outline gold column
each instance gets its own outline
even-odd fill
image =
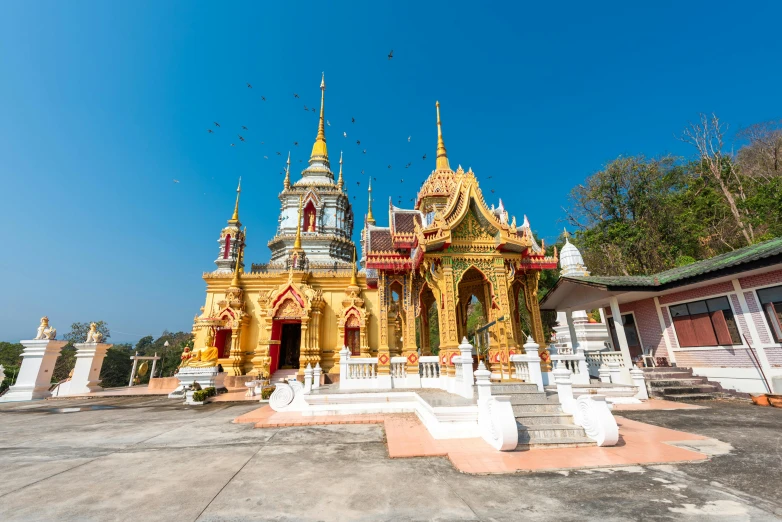
[[[523,278],[524,283],[523,288],[525,300],[525,304],[529,313],[532,333],[532,337],[539,346],[538,352],[549,354],[546,346],[544,333],[537,295],[540,275],[540,271],[529,271],[524,273]],[[542,371],[551,371],[551,363],[541,361],[541,367]],[[547,362],[549,357],[546,357]]]
[[[271,360],[270,353],[270,347],[274,344],[279,345],[279,341],[271,341],[271,334],[273,319],[269,317],[262,317],[259,323],[259,340],[252,359],[252,369],[248,374],[262,377],[271,378],[270,371]]]
[[[413,279],[414,275],[411,271],[405,278],[406,288],[404,302],[405,305],[404,338],[403,350],[402,355],[407,359],[406,368],[408,374],[418,375],[418,351],[416,343],[415,318],[415,309],[413,296],[414,288]]]
[[[381,270],[379,274],[378,285],[378,296],[379,308],[378,317],[380,325],[380,336],[378,351],[378,375],[390,375],[390,361],[389,338],[388,315],[388,301],[387,280],[385,272]]]
[[[440,353],[445,355],[446,373],[450,376],[455,376],[455,368],[451,362],[451,357],[455,354],[459,353],[458,347],[459,343],[457,328],[456,308],[458,304],[456,300],[456,291],[454,283],[454,277],[451,257],[442,257],[443,287],[442,297],[443,301],[442,305],[438,310],[438,314],[440,326],[440,334],[441,340]],[[443,355],[441,355],[441,362],[443,359]]]

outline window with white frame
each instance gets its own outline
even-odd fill
[[[776,342],[782,342],[782,285],[774,287],[766,288],[757,290],[757,294]]]
[[[669,307],[678,340],[681,347],[740,345],[742,343],[735,319],[727,297],[726,296],[675,305]]]

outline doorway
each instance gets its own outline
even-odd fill
[[[282,324],[280,347],[280,356],[279,369],[299,369],[300,346],[301,338],[301,323]]]

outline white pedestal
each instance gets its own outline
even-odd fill
[[[174,391],[169,394],[168,398],[180,398],[184,397],[183,390],[190,387],[194,382],[198,382],[202,389],[209,387],[215,387],[218,374],[219,376],[217,367],[195,368],[186,367],[180,368],[176,375],[180,384]]]
[[[77,348],[76,359],[73,375],[70,382],[70,386],[65,395],[85,394],[103,390],[98,384],[101,369],[107,350],[113,345],[101,343],[82,343],[73,345]]]
[[[25,348],[22,354],[23,359],[16,383],[4,396],[0,398],[0,402],[26,401],[46,398],[52,395],[49,391],[51,385],[52,373],[57,359],[63,346],[67,345],[67,341],[47,340],[21,340]]]

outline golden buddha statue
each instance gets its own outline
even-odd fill
[[[218,358],[218,348],[214,344],[214,332],[210,329],[207,334],[206,345],[205,347],[192,350],[190,357],[183,363],[183,366],[192,367],[212,367],[217,366]]]

